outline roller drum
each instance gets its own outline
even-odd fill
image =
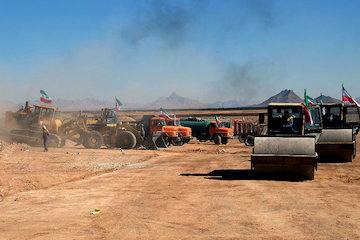
[[[263,154],[284,155],[315,155],[315,138],[311,137],[255,137],[254,150],[254,154]]]
[[[323,129],[319,139],[318,142],[333,142],[331,143],[340,142],[352,142],[354,141],[354,137],[353,130],[351,129]]]

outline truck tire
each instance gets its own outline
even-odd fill
[[[254,136],[250,135],[247,135],[245,139],[245,145],[248,146],[254,146]]]
[[[245,141],[246,134],[240,134],[238,138],[238,139],[240,143],[244,143]]]
[[[136,138],[134,134],[132,132],[128,131],[122,131],[117,134],[117,139],[116,143],[117,147],[124,149],[133,149],[136,145]]]
[[[92,131],[88,133],[87,133],[84,140],[84,144],[83,145],[87,148],[94,149],[98,149],[103,145],[104,141],[103,142],[103,137],[100,132],[96,131]]]
[[[173,139],[173,137],[170,141],[173,146],[180,146],[184,145],[184,142],[180,139]]]
[[[220,145],[221,143],[221,136],[217,134],[213,137],[213,140],[216,145]]]
[[[221,138],[221,143],[225,145],[228,143],[229,139],[224,137]]]
[[[170,146],[171,144],[169,137],[164,133],[162,133],[160,137],[156,139],[155,144],[158,148],[166,148]]]

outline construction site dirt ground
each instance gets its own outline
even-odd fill
[[[3,146],[0,154],[0,239],[193,239],[360,239],[360,160],[358,156],[352,163],[319,164],[314,181],[301,181],[283,176],[255,176],[249,171],[251,149],[234,140],[225,146],[216,146],[210,143],[191,143],[182,147],[173,147],[162,151],[101,149],[91,150],[69,145],[61,149],[52,149],[46,153],[40,148],[32,148],[22,145]]]

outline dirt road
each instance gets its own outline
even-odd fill
[[[353,163],[329,164],[320,164],[314,181],[302,181],[271,177],[258,179],[249,172],[251,150],[234,141],[225,146],[215,146],[211,144],[199,144],[195,143],[162,151],[128,150],[88,150],[70,146],[63,149],[52,149],[47,153],[43,153],[40,149],[17,145],[4,148],[0,153],[0,239],[360,239],[360,159],[356,158]]]

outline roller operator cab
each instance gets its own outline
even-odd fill
[[[328,103],[320,105],[323,124],[323,129],[317,142],[316,150],[319,156],[319,160],[322,162],[351,162],[356,155],[356,135],[359,130],[359,109],[355,105],[339,103]]]
[[[336,129],[353,128],[356,135],[359,131],[360,117],[360,111],[358,107],[354,104],[332,103],[322,104],[320,105],[324,128],[327,129]]]
[[[315,151],[315,144],[316,140],[314,136],[305,136],[305,111],[303,103],[270,103],[268,106],[268,131],[266,135],[255,137],[253,152],[251,156],[251,168],[258,172],[285,172],[298,175],[301,175],[309,179],[314,179],[314,171],[317,167],[317,154]]]

